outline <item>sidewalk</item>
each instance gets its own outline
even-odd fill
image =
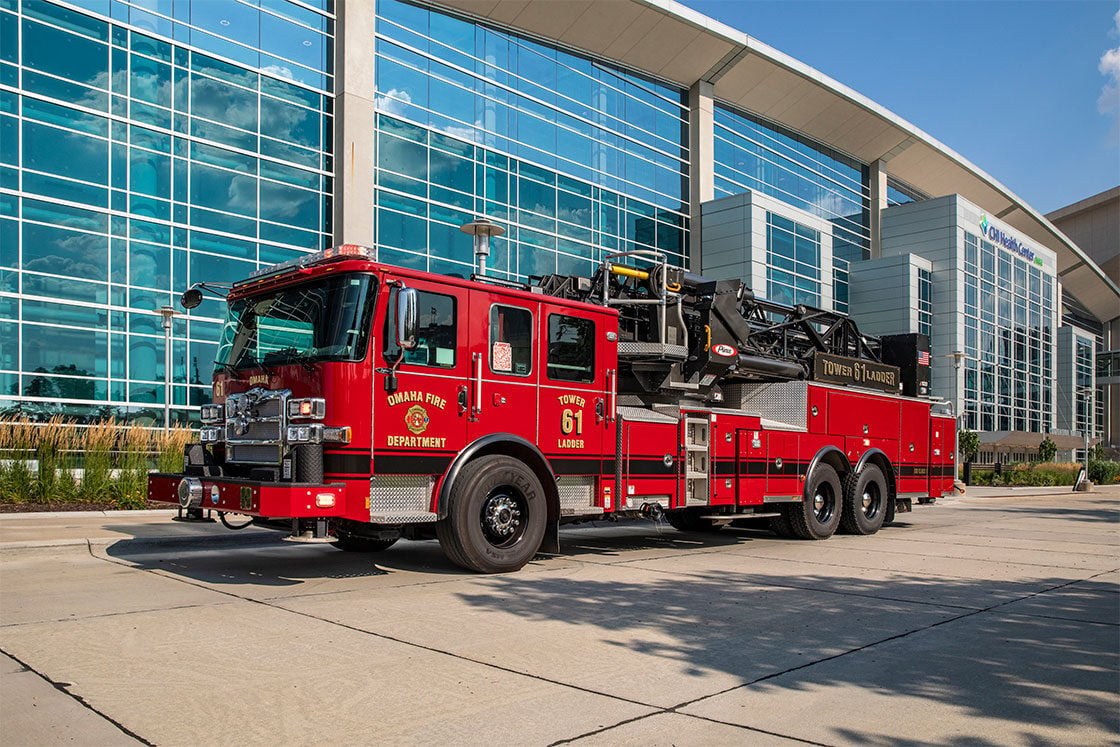
[[[0,550],[20,548],[106,545],[123,540],[154,541],[209,541],[227,536],[235,536],[242,540],[251,535],[278,536],[276,532],[252,527],[234,533],[217,521],[196,523],[173,521],[178,511],[170,508],[165,510],[48,512],[0,514]]]
[[[1092,491],[1075,493],[1071,486],[1021,486],[1011,487],[967,486],[964,494],[953,494],[954,498],[1007,498],[1033,496],[1052,496],[1071,495],[1120,498],[1120,485],[1115,484],[1106,486],[1093,486]]]

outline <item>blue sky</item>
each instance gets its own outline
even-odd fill
[[[886,107],[964,156],[1043,214],[1120,184],[1120,50],[1119,34],[1120,6],[1114,1],[952,1],[934,2],[846,0],[682,0],[684,4],[785,52]]]

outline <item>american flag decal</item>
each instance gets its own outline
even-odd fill
[[[918,358],[918,365],[929,366],[930,364],[930,355],[928,351],[919,351]]]

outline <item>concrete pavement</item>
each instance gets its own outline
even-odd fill
[[[277,533],[170,522],[170,514],[0,515],[0,656],[0,725],[6,744],[100,743],[486,743],[717,744],[721,743],[918,744],[1105,744],[1118,739],[1118,634],[1120,630],[1120,488],[1075,495],[1067,489],[977,489],[917,509],[874,537],[837,537],[818,543],[783,540],[753,529],[698,536],[647,523],[599,525],[562,531],[565,555],[537,559],[517,575],[476,576],[452,568],[433,542],[402,542],[378,556],[280,542]]]

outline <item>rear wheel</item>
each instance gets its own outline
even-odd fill
[[[802,539],[819,540],[826,539],[834,534],[840,522],[842,506],[842,488],[836,472],[832,467],[826,464],[818,464],[810,475],[805,488],[802,502],[783,505],[783,513],[791,528],[793,535]]]
[[[461,567],[484,573],[515,572],[532,559],[541,545],[546,525],[547,502],[542,486],[534,473],[520,461],[503,455],[488,455],[469,462],[460,473],[451,490],[448,500],[448,516],[436,523],[436,531],[442,548],[449,559]]]
[[[858,472],[851,472],[846,477],[844,487],[844,502],[841,520],[841,527],[845,533],[861,535],[872,535],[881,528],[887,515],[887,504],[889,496],[885,479],[881,470],[875,465],[867,464]]]

